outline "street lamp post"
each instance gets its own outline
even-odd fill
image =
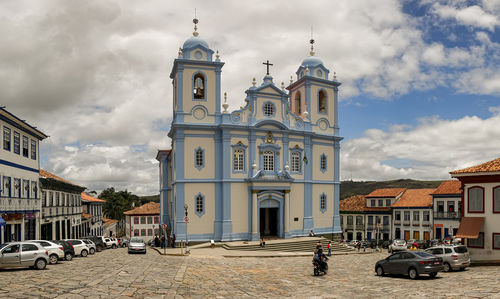
[[[184,206],[185,212],[185,216],[186,232],[186,243],[185,254],[189,254],[190,252],[188,246],[188,215],[188,206],[186,203]]]

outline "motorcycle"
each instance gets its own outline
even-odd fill
[[[328,260],[325,256],[324,266],[322,266],[320,262],[316,260],[313,260],[314,272],[314,276],[318,276],[322,273],[324,275],[326,275],[328,270],[328,265],[326,261],[327,260]]]

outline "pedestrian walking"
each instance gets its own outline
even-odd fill
[[[330,240],[327,246],[328,250],[328,256],[331,256],[332,245]]]
[[[174,233],[172,237],[172,242],[171,247],[174,248],[175,248],[176,237]]]

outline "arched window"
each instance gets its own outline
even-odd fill
[[[322,212],[326,211],[326,195],[324,194],[323,193],[320,197],[320,209]]]
[[[484,188],[482,187],[476,186],[468,189],[468,212],[471,213],[484,213]]]
[[[295,104],[294,102],[295,113],[296,115],[300,115],[301,113],[301,94],[298,90],[295,96]]]
[[[244,171],[244,150],[240,148],[234,150],[233,165],[233,170],[236,171]]]
[[[195,151],[195,167],[199,170],[201,170],[204,166],[204,151],[199,146]]]
[[[320,90],[318,94],[318,112],[321,113],[327,113],[327,98],[326,93],[324,90]]]
[[[193,98],[196,99],[205,99],[205,80],[204,76],[200,73],[196,73],[193,79],[194,80],[193,85]]]
[[[201,215],[203,214],[204,210],[204,198],[202,194],[200,192],[197,196],[196,194],[195,202],[196,206],[196,211],[195,209],[196,214]]]
[[[300,160],[300,153],[296,151],[295,151],[291,153],[291,171],[294,172],[300,172],[300,165],[301,167]]]
[[[274,152],[272,151],[264,151],[263,154],[263,165],[264,171],[274,171]]]
[[[327,169],[327,158],[325,154],[322,154],[320,157],[320,170],[324,173]]]

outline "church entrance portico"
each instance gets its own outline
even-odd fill
[[[264,208],[260,207],[260,220],[259,224],[260,228],[260,233],[261,237],[276,236],[279,234],[278,230],[279,218],[278,214],[279,212],[279,208]]]
[[[280,238],[284,238],[286,229],[285,224],[285,195],[285,191],[281,190],[254,190],[253,195],[253,211],[252,220],[252,239],[256,240],[262,237],[269,237],[271,236]]]

